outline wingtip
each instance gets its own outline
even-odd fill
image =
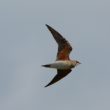
[[[45,24],[48,29],[52,28],[47,24]]]
[[[44,85],[45,88],[49,86],[48,83],[45,87]]]
[[[45,88],[49,86],[44,86],[44,88]]]
[[[48,23],[47,25],[46,23],[45,26],[49,27]]]
[[[52,85],[51,81],[50,83],[48,83],[45,87],[44,85],[45,88]]]

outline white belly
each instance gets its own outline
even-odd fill
[[[71,62],[69,61],[56,61],[56,62],[51,64],[50,68],[63,69],[70,69],[71,67]]]

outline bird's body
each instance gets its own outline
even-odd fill
[[[51,27],[48,25],[46,25],[49,30],[53,36],[56,41],[58,45],[58,50],[57,57],[55,62],[50,64],[42,65],[44,67],[53,68],[57,69],[57,75],[53,78],[51,82],[44,87],[46,87],[51,85],[55,83],[66,76],[67,75],[72,71],[71,69],[78,65],[79,63],[80,65],[80,62],[76,60],[70,60],[69,55],[72,50],[72,48],[68,41],[59,33]]]
[[[42,66],[46,67],[53,68],[61,70],[65,70],[70,69],[75,67],[77,63],[76,61],[66,60],[62,61],[64,60],[58,60],[60,61],[56,61],[53,63],[45,65]]]

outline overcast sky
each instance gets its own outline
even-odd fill
[[[0,0],[0,110],[109,110],[110,108],[110,0],[46,0]],[[41,65],[53,62],[56,58],[57,49],[57,45],[52,36],[45,26],[46,23],[51,26],[62,34],[70,42],[73,47],[73,50],[71,54],[71,59],[79,60],[82,64],[78,66],[66,77],[62,80],[55,84],[47,88],[43,88],[55,75],[57,71],[41,67]]]

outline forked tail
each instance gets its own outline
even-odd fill
[[[50,67],[52,65],[49,64],[45,64],[47,65],[41,65],[44,67]]]

